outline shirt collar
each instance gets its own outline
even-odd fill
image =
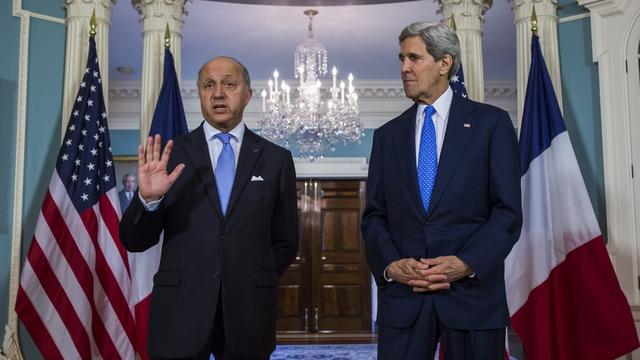
[[[235,140],[239,142],[242,138],[244,134],[245,128],[244,121],[242,120],[229,132]],[[210,124],[206,121],[204,121],[203,126],[204,133],[205,135],[205,139],[208,141],[212,140],[214,136],[222,132],[215,128]]]
[[[448,86],[446,91],[432,104],[435,109],[437,114],[443,119],[447,119],[448,113],[451,106],[452,101],[453,97],[453,93],[452,88]],[[417,113],[421,118],[423,115],[425,110],[428,105],[426,104],[418,104],[418,108]]]

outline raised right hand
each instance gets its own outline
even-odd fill
[[[185,166],[184,164],[178,164],[171,174],[167,174],[167,165],[173,145],[172,139],[167,143],[161,155],[161,136],[156,134],[155,138],[147,137],[146,154],[141,143],[138,147],[138,174],[139,194],[147,202],[158,200],[166,193],[181,174]]]

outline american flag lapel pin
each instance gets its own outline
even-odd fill
[[[471,124],[469,123],[465,123],[464,122],[463,127],[468,128],[472,127],[471,126]]]

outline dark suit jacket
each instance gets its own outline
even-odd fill
[[[160,234],[164,229],[164,239],[161,259],[158,272],[155,276],[149,324],[149,350],[151,356],[181,358],[192,356],[203,349],[212,331],[217,306],[222,305],[227,349],[236,356],[250,358],[265,358],[274,350],[279,277],[290,265],[297,251],[299,234],[298,226],[295,170],[290,152],[265,140],[249,130],[245,130],[227,213],[223,218],[204,133],[201,126],[188,134],[176,139],[167,170],[172,171],[180,162],[186,165],[182,174],[163,199],[157,211],[146,211],[137,194],[123,217],[120,227],[120,239],[129,251],[143,251],[157,243]],[[265,181],[251,181],[252,176],[261,176]],[[221,293],[222,304],[217,304]]]
[[[454,95],[451,106],[436,178],[428,211],[424,211],[418,189],[415,149],[416,105],[375,131],[369,169],[366,206],[363,214],[362,229],[369,266],[379,287],[377,321],[381,326],[410,327],[417,318],[425,296],[432,297],[438,317],[448,327],[458,329],[492,329],[506,326],[509,318],[504,287],[504,260],[519,237],[522,219],[518,146],[514,129],[506,112],[490,105],[482,104]],[[464,278],[451,284],[450,289],[433,293],[421,294],[413,293],[410,287],[396,282],[387,283],[383,277],[384,270],[391,262],[404,258],[430,258],[454,254],[468,264],[477,276]]]
[[[124,215],[124,213],[129,205],[130,204],[130,200],[127,198],[125,189],[118,192],[118,194],[120,203],[121,211]]]

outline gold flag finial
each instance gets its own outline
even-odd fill
[[[538,30],[537,17],[535,9],[535,4],[532,5],[531,25],[531,30],[534,35],[537,35]]]
[[[96,17],[95,10],[94,8],[90,21],[90,36],[95,36],[96,34],[97,22]]]
[[[167,22],[164,37],[164,44],[165,48],[169,48],[170,46],[170,31],[168,23]]]
[[[457,30],[457,26],[455,21],[455,17],[452,13],[450,20],[450,27],[455,33]]]

